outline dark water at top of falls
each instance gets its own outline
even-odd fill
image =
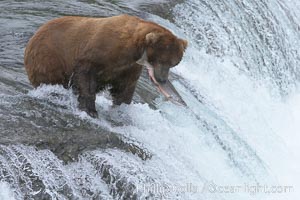
[[[277,184],[280,177],[298,177],[288,169],[286,175],[284,172],[289,156],[282,141],[283,133],[299,130],[286,110],[297,110],[281,102],[281,98],[272,94],[291,95],[295,91],[299,82],[300,42],[299,26],[300,16],[296,14],[300,4],[278,0],[234,0],[138,1],[63,0],[43,1],[1,0],[0,5],[0,198],[31,199],[209,199],[266,199],[265,194],[253,196],[244,191],[227,195],[223,193],[208,190],[210,186],[222,185],[265,184]],[[64,15],[97,16],[110,16],[122,13],[132,14],[160,23],[173,31],[176,35],[189,40],[189,47],[181,64],[172,71],[171,81],[187,103],[186,108],[176,106],[164,100],[153,87],[144,73],[139,81],[133,104],[112,108],[109,95],[105,92],[98,95],[96,102],[100,118],[95,120],[78,110],[76,97],[70,91],[58,86],[45,86],[34,90],[28,80],[23,64],[23,55],[26,44],[39,26],[51,19]],[[286,123],[288,128],[279,126]],[[278,196],[269,196],[275,200]]]

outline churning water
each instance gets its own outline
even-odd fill
[[[300,194],[300,149],[298,143],[300,139],[300,94],[298,88],[300,76],[300,3],[296,0],[191,0],[160,3],[156,1],[88,1],[83,0],[59,1],[15,1],[1,0],[0,5],[0,185],[0,199],[206,199],[296,199]],[[113,108],[109,95],[105,92],[97,96],[97,108],[101,119],[92,119],[78,110],[76,98],[71,92],[59,86],[43,86],[35,90],[29,84],[23,65],[23,53],[26,43],[40,25],[53,18],[64,15],[109,16],[121,13],[134,14],[161,24],[172,30],[176,35],[189,40],[189,47],[182,62],[172,72],[172,82],[187,104],[186,108],[177,106],[163,100],[143,75],[135,96],[135,103]]]

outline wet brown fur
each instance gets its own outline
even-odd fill
[[[152,58],[153,63],[166,62],[165,64],[170,66],[176,64],[181,60],[183,52],[187,45],[186,41],[180,39],[175,36],[168,30],[155,23],[146,21],[134,16],[124,15],[105,18],[73,17],[75,16],[64,17],[52,20],[40,27],[36,33],[30,40],[26,48],[24,60],[26,70],[30,81],[34,87],[44,84],[61,84],[67,88],[71,75],[74,89],[78,90],[79,95],[78,99],[80,109],[87,111],[91,116],[96,116],[95,103],[95,94],[108,85],[112,86],[111,93],[115,104],[130,103],[133,95],[136,84],[141,72],[142,67],[136,63],[146,49],[150,61]],[[150,42],[145,39],[147,34],[152,32],[163,36]],[[164,50],[164,46],[170,46],[167,52]]]

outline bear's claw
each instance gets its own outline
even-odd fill
[[[94,118],[98,118],[98,112],[96,111],[85,111],[90,117]]]

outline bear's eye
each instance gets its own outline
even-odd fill
[[[148,61],[150,65],[154,65],[154,61]]]

